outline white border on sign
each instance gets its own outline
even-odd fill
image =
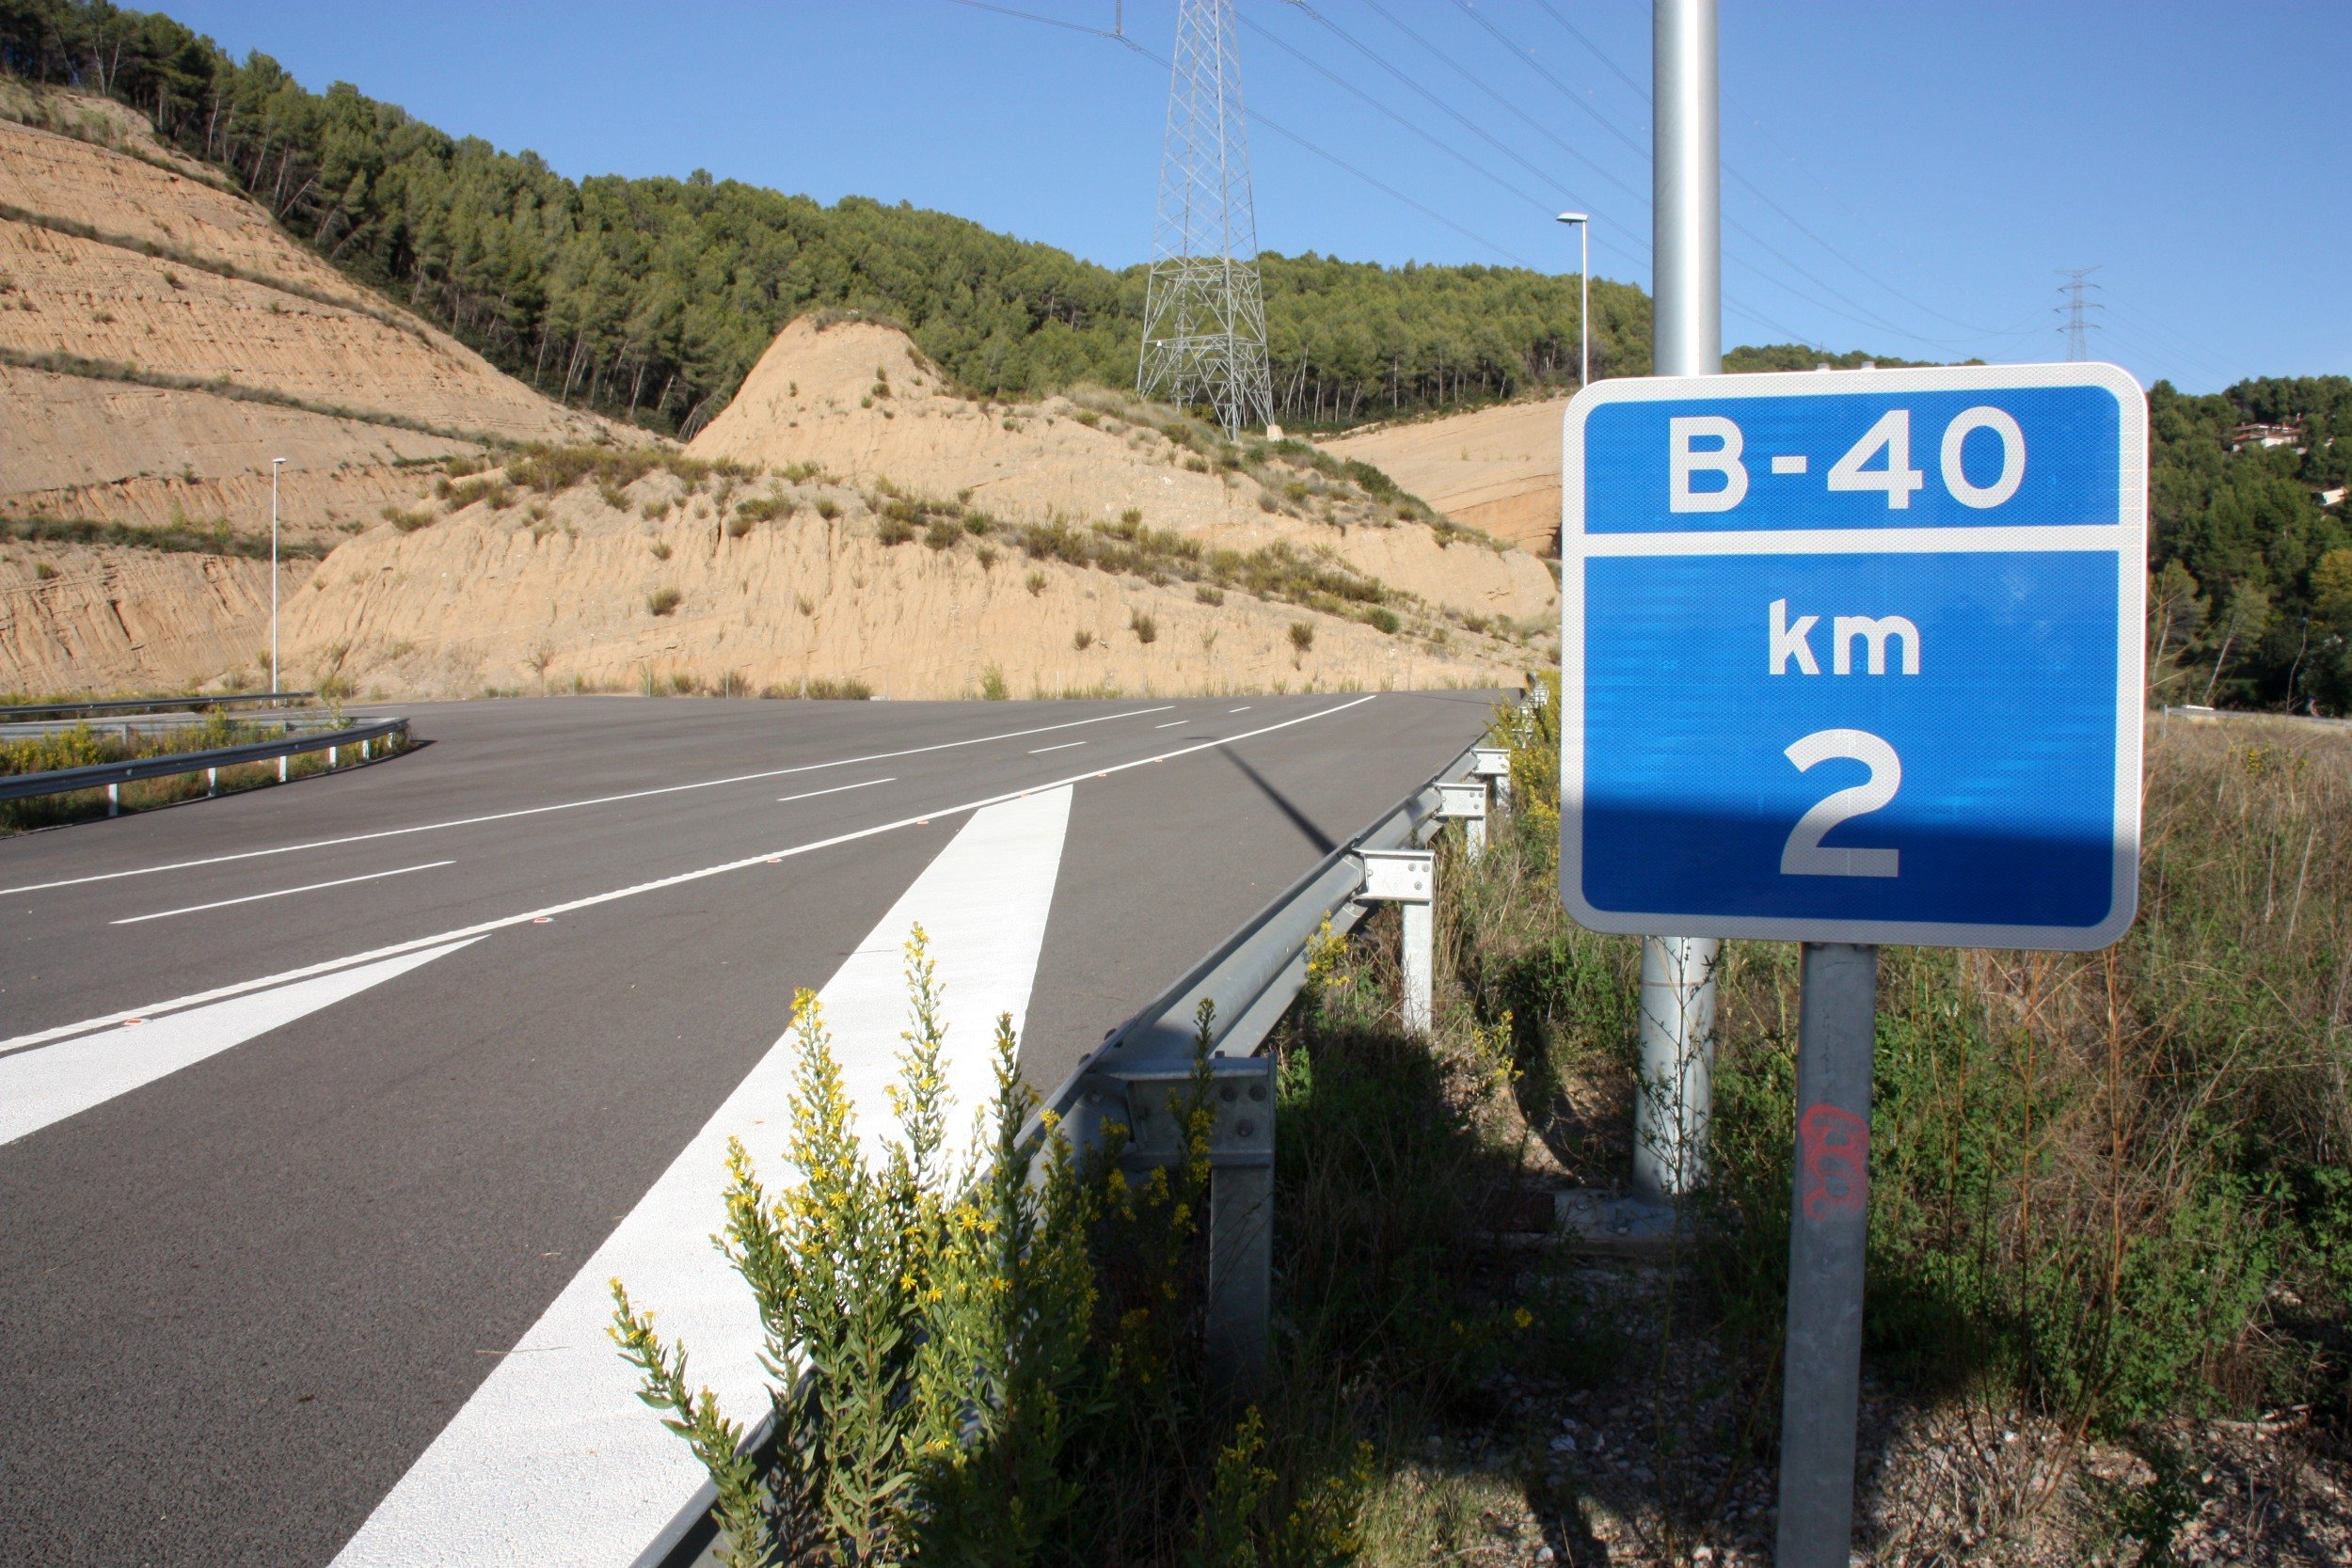
[[[1560,891],[1570,915],[1588,928],[1616,934],[1705,936],[1875,944],[2095,951],[2120,940],[2137,915],[2143,743],[2148,440],[2146,395],[2126,370],[2102,361],[2055,364],[1782,372],[1615,379],[1580,389],[1565,410],[1563,437]],[[1669,911],[1631,912],[1594,909],[1581,896],[1584,737],[1584,562],[1597,557],[1855,553],[1883,554],[2113,549],[2118,557],[2119,641],[2111,901],[2107,918],[2090,927],[1736,916]],[[1594,409],[1612,403],[2009,389],[2095,386],[2115,394],[2120,409],[2120,515],[2113,524],[1586,534],[1583,425]]]

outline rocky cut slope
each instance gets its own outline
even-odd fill
[[[419,489],[416,466],[516,440],[580,441],[614,438],[603,422],[564,410],[391,304],[369,294],[279,230],[267,211],[226,188],[214,172],[159,144],[142,118],[107,100],[0,81],[0,685],[44,691],[216,681],[266,642],[270,462],[285,458],[280,496],[291,592],[330,544]]]

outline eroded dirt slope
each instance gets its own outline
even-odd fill
[[[808,462],[863,484],[886,480],[918,494],[967,496],[970,503],[1009,518],[1036,519],[1059,515],[1082,526],[1138,513],[1143,526],[1177,532],[1211,547],[1248,551],[1278,542],[1335,557],[1397,589],[1466,613],[1539,623],[1556,614],[1556,590],[1547,568],[1527,553],[1405,518],[1303,468],[1228,467],[1168,435],[1155,412],[1107,393],[1011,405],[967,399],[946,387],[901,331],[872,323],[803,317],[780,334],[727,408],[691,443],[695,455],[753,461],[775,468]]]
[[[1214,586],[1202,563],[1174,552],[1088,564],[1025,548],[1021,529],[945,512],[911,526],[893,516],[900,499],[819,476],[796,480],[686,461],[636,476],[589,477],[540,490],[480,475],[400,527],[382,523],[340,546],[290,607],[287,662],[302,680],[343,679],[364,693],[470,696],[485,690],[793,689],[849,682],[891,697],[1014,696],[1505,684],[1522,678],[1524,646],[1409,610],[1376,625],[1345,601],[1316,608],[1241,585]],[[1286,556],[1263,570],[1300,569]]]
[[[1557,555],[1561,500],[1562,427],[1566,400],[1554,399],[1486,408],[1457,416],[1391,425],[1324,442],[1327,451],[1372,464],[1456,520],[1539,555]]]

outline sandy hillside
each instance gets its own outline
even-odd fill
[[[1133,547],[1111,534],[1049,528],[1035,535],[950,503],[919,511],[907,499],[805,474],[794,479],[672,456],[649,467],[532,481],[529,464],[458,483],[445,500],[343,543],[294,601],[288,622],[288,666],[307,681],[340,678],[363,694],[473,695],[487,689],[757,690],[848,681],[893,698],[1185,692],[1518,683],[1531,656],[1526,643],[1481,632],[1397,596],[1398,610],[1333,597],[1317,583],[1368,592],[1367,579],[1280,551],[1235,560],[1223,588],[1211,580],[1218,569],[1164,534]],[[1081,544],[1107,552],[1094,561],[1072,560]]]
[[[1561,501],[1562,427],[1566,400],[1551,399],[1486,408],[1464,415],[1395,424],[1325,442],[1327,451],[1370,463],[1459,522],[1543,556],[1557,555]]]
[[[420,489],[416,464],[484,450],[485,438],[576,442],[614,437],[602,421],[560,408],[442,334],[361,290],[282,232],[260,206],[221,187],[216,174],[156,143],[135,113],[102,100],[0,84],[0,426],[10,437],[0,444],[0,688],[39,690],[165,685],[214,678],[266,640],[267,567],[231,554],[168,562],[112,541],[69,545],[24,538],[35,519],[85,519],[171,530],[183,554],[189,529],[267,536],[270,457],[287,457],[280,497],[292,587],[329,544]],[[80,593],[95,594],[119,633],[101,635]],[[231,580],[259,592],[213,592]]]
[[[947,389],[901,331],[865,322],[819,323],[805,316],[781,332],[727,408],[691,443],[696,456],[732,458],[777,468],[811,462],[859,484],[884,480],[927,496],[960,496],[999,516],[1030,520],[1058,514],[1083,525],[1138,512],[1145,527],[1171,531],[1213,547],[1248,551],[1279,542],[1329,554],[1392,587],[1463,612],[1534,622],[1556,615],[1556,593],[1548,570],[1532,556],[1398,518],[1392,508],[1353,503],[1311,470],[1225,468],[1164,434],[1149,410],[1110,395],[1012,405],[968,400]]]

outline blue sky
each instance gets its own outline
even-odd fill
[[[2140,376],[2209,391],[2245,375],[2352,372],[2352,4],[2083,0],[1722,0],[1727,342],[1804,341],[1917,358],[2061,358],[2059,269],[2097,266],[2092,350]],[[1116,266],[1146,259],[1168,78],[1145,55],[1077,29],[1114,24],[1164,59],[1175,28],[1172,0],[1002,0],[1074,25],[1059,28],[941,0],[799,0],[632,6],[550,0],[358,6],[287,0],[178,0],[165,8],[238,54],[262,48],[314,89],[342,79],[450,131],[538,151],[564,173],[683,174],[693,168],[833,200],[848,193],[942,209]],[[1515,262],[1573,272],[1572,236],[1547,214],[1572,206],[1596,214],[1595,272],[1648,286],[1648,4],[1634,0],[1238,0],[1261,245],[1378,261]]]

